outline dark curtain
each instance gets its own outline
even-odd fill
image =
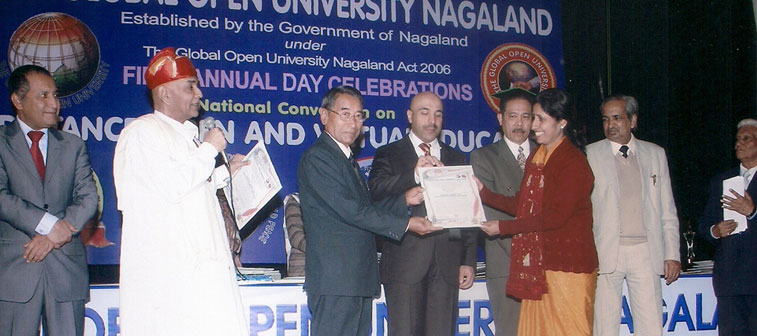
[[[696,224],[706,201],[709,180],[714,175],[738,164],[733,152],[736,123],[742,118],[757,118],[757,105],[755,17],[751,1],[651,1],[588,0],[562,2],[566,88],[574,97],[579,122],[584,123],[588,141],[595,141],[604,138],[598,106],[605,96],[620,93],[635,96],[640,104],[639,124],[634,133],[638,137],[666,148],[682,232]],[[702,241],[697,241],[697,259],[708,259],[710,251]]]

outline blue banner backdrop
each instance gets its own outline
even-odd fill
[[[100,217],[84,230],[91,264],[119,264],[121,224],[112,179],[112,156],[119,133],[130,120],[151,111],[143,75],[148,60],[160,49],[170,45],[194,61],[204,95],[202,103],[207,115],[221,121],[231,140],[228,151],[244,153],[263,140],[282,181],[281,197],[297,190],[296,169],[302,153],[321,132],[317,114],[322,96],[332,86],[351,85],[363,92],[369,117],[364,126],[365,135],[359,157],[367,175],[376,148],[400,138],[406,133],[408,101],[417,92],[432,91],[441,97],[446,108],[442,140],[466,153],[500,139],[492,94],[516,85],[536,91],[563,84],[563,63],[559,1],[492,0],[488,1],[430,0],[6,0],[0,22],[0,79],[5,85],[12,70],[21,65],[35,62],[53,72],[61,94],[61,129],[85,139],[102,192]],[[284,263],[285,259],[283,232],[278,201],[243,245],[243,263]],[[0,105],[0,126],[15,119],[9,102]]]

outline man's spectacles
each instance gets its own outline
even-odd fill
[[[348,122],[352,120],[356,122],[362,122],[366,119],[366,115],[364,111],[357,112],[345,111],[339,112],[326,108],[325,109],[338,115],[339,118],[343,121]]]

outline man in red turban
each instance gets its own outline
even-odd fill
[[[208,131],[202,143],[198,138],[198,127],[188,119],[198,116],[202,95],[194,66],[188,58],[176,55],[173,48],[166,48],[157,53],[149,63],[145,76],[155,110],[134,120],[121,133],[115,150],[113,172],[119,208],[123,215],[120,284],[120,326],[122,335],[249,335],[248,326],[238,289],[235,271],[216,194],[217,189],[226,185],[230,172],[224,167],[215,170],[215,158],[227,145],[223,132],[216,128]],[[241,165],[241,154],[231,161],[232,170]]]

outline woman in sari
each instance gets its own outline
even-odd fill
[[[549,89],[538,94],[533,109],[534,120],[532,126],[539,148],[531,153],[526,164],[520,190],[515,196],[507,197],[494,193],[480,184],[482,201],[493,208],[515,215],[517,219],[485,222],[481,228],[489,235],[513,235],[510,270],[510,274],[506,287],[507,294],[522,299],[518,331],[518,335],[592,335],[594,296],[598,263],[592,232],[592,208],[590,197],[594,178],[585,156],[576,143],[572,123],[568,119],[569,100],[567,95],[559,89]]]

